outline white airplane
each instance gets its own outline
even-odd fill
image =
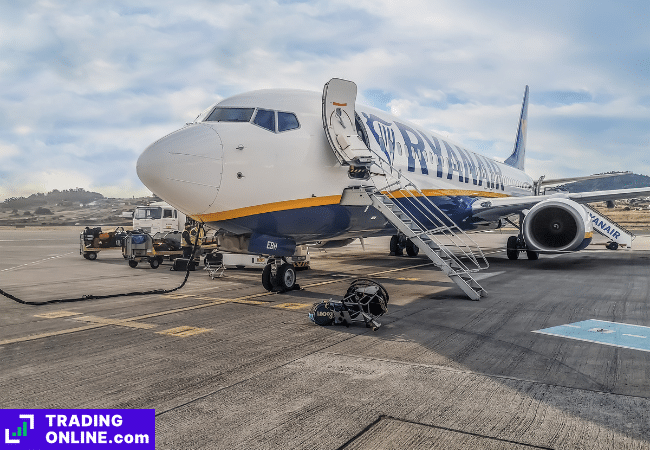
[[[471,278],[471,273],[488,265],[481,251],[464,232],[502,227],[511,215],[519,215],[519,234],[508,239],[507,256],[515,260],[522,251],[531,259],[538,259],[538,254],[577,251],[590,245],[594,223],[615,240],[625,232],[585,207],[584,203],[635,197],[650,194],[650,188],[628,189],[584,193],[540,195],[542,185],[554,181],[535,181],[524,172],[528,95],[526,86],[514,151],[503,163],[468,150],[439,135],[377,109],[356,104],[356,84],[335,78],[326,83],[323,93],[298,90],[260,90],[234,96],[210,106],[191,123],[151,144],[137,160],[137,174],[147,187],[165,201],[208,227],[223,230],[218,241],[225,251],[269,255],[269,263],[263,271],[262,282],[266,289],[283,291],[295,287],[295,269],[283,259],[294,254],[297,245],[320,243],[331,246],[344,245],[355,239],[379,235],[391,235],[391,252],[399,254],[404,248],[410,256],[422,250],[475,301],[486,292]]]

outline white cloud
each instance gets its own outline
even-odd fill
[[[383,93],[393,112],[464,145],[503,160],[511,151],[524,85],[531,85],[527,166],[532,175],[555,172],[560,176],[579,175],[621,168],[650,173],[647,159],[650,112],[650,83],[647,14],[634,4],[623,7],[605,2],[546,3],[532,2],[485,3],[473,0],[427,2],[381,0],[293,2],[179,2],[167,1],[70,2],[48,1],[6,4],[0,17],[3,87],[0,93],[0,160],[0,197],[32,189],[83,187],[51,184],[81,176],[87,187],[100,186],[108,192],[143,191],[134,169],[138,154],[150,143],[194,118],[200,111],[220,99],[245,90],[280,87],[320,90],[331,76],[357,81],[360,93],[371,90]],[[552,92],[582,93],[588,101],[554,104]]]

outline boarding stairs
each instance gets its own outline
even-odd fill
[[[593,230],[604,236],[614,242],[616,242],[621,246],[631,250],[632,242],[636,236],[630,231],[625,228],[608,217],[600,213],[586,204],[583,204],[584,209],[590,217],[592,221]]]
[[[473,278],[472,274],[489,266],[481,248],[413,183],[376,154],[374,160],[386,177],[375,177],[375,180],[397,178],[391,183],[368,192],[374,207],[384,215],[386,219],[423,251],[436,266],[461,288],[471,300],[478,300],[488,292]]]
[[[471,274],[489,266],[484,254],[478,245],[412,182],[391,164],[366,145],[357,133],[355,106],[357,87],[353,82],[334,78],[325,84],[323,92],[323,128],[333,151],[342,166],[348,166],[350,178],[364,180],[363,185],[345,189],[341,201],[342,205],[372,206],[383,214],[388,221],[430,258],[432,262],[463,290],[474,301],[487,294]],[[372,172],[376,167],[380,173]]]
[[[488,267],[488,263],[480,247],[415,185],[398,172],[392,171],[397,175],[397,179],[388,184],[377,186],[373,185],[346,189],[341,203],[351,205],[371,205],[376,209],[401,233],[409,239],[444,273],[465,292],[470,299],[478,300],[488,292],[473,278],[472,274]],[[382,176],[374,176],[375,181],[392,178],[386,162],[377,156],[375,161],[382,170]]]

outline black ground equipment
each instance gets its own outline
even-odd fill
[[[103,250],[118,249],[122,247],[127,234],[123,227],[119,227],[112,229],[102,231],[101,227],[86,227],[80,235],[80,254],[85,258],[91,260],[95,260],[99,252]]]
[[[370,279],[360,278],[351,283],[342,301],[329,300],[314,304],[309,314],[309,318],[318,325],[325,326],[336,324],[349,326],[352,322],[362,322],[375,331],[382,325],[375,319],[386,313],[389,296],[385,288],[380,284]]]

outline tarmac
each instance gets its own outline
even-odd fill
[[[504,248],[508,233],[493,232],[472,235],[485,251],[491,266],[476,277],[489,294],[477,302],[470,300],[424,257],[389,257],[388,238],[374,238],[339,249],[311,252],[311,270],[297,272],[301,289],[284,294],[268,293],[261,287],[261,270],[227,269],[223,278],[211,279],[204,270],[192,272],[185,287],[172,293],[121,297],[31,306],[0,297],[0,407],[5,408],[153,408],[156,412],[156,449],[468,449],[575,449],[650,448],[650,351],[596,341],[618,323],[649,327],[650,235],[637,236],[632,249],[605,250],[603,238],[583,252],[559,255],[541,255],[538,261],[506,259]],[[181,284],[185,273],[169,271],[169,261],[154,270],[144,263],[132,270],[117,250],[102,251],[94,262],[79,256],[79,227],[14,229],[0,227],[0,288],[28,302],[174,288]],[[376,332],[361,325],[320,327],[307,320],[312,303],[342,296],[355,277],[369,277],[383,284],[390,294],[389,312],[378,320],[383,324]],[[594,341],[536,332],[589,320],[603,321],[604,327],[590,330]]]

